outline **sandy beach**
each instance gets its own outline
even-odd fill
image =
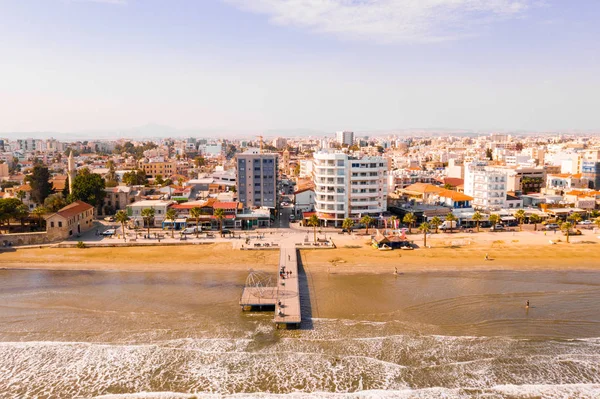
[[[598,238],[589,231],[585,235],[571,238],[571,243],[566,243],[563,235],[545,235],[541,232],[516,232],[518,233],[438,234],[430,236],[427,243],[430,248],[423,247],[422,236],[415,234],[409,237],[421,248],[410,251],[401,250],[379,251],[369,246],[366,236],[333,236],[338,248],[325,250],[302,250],[302,258],[307,269],[312,272],[347,273],[392,273],[397,266],[399,272],[461,270],[600,270]],[[247,270],[251,268],[265,270],[274,269],[278,259],[278,250],[244,251],[234,249],[229,241],[205,245],[100,248],[45,248],[19,249],[0,253],[0,268],[11,269],[154,271],[231,270]],[[550,239],[560,241],[554,245],[549,243]],[[491,260],[485,261],[486,253]]]

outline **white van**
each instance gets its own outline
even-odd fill
[[[186,235],[189,234],[195,234],[199,231],[197,226],[193,226],[195,227],[191,227],[185,228],[182,232],[182,234]],[[201,232],[201,229],[200,230]]]

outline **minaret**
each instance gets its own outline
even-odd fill
[[[74,161],[73,154],[73,150],[71,150],[68,159],[68,170],[69,190],[69,194],[73,194],[73,182],[75,178],[76,174],[75,159]]]

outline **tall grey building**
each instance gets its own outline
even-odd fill
[[[272,208],[276,207],[277,201],[277,191],[278,173],[277,169],[278,161],[278,154],[268,153],[261,153],[257,150],[250,150],[244,153],[236,155],[237,175],[237,189],[239,201],[243,203],[244,207],[250,208],[261,207],[268,207]]]
[[[337,132],[336,133],[336,140],[339,144],[344,145],[352,146],[354,143],[354,132],[350,131],[339,131]]]

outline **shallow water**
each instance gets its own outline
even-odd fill
[[[273,312],[253,313],[239,311],[238,300],[247,274],[236,272],[148,273],[17,271],[0,270],[0,398],[147,398],[231,397],[419,398],[600,398],[600,273],[578,272],[475,272],[362,275],[310,274],[310,270],[301,281],[309,287],[302,304],[304,316],[309,317],[301,330],[288,331],[276,330],[271,321]],[[533,306],[524,309],[528,298]]]

